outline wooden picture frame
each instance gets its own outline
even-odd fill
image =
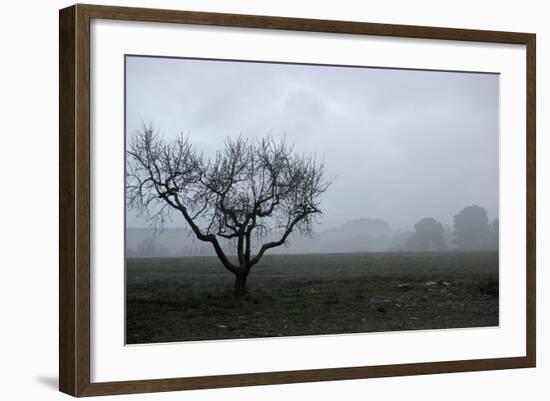
[[[59,17],[60,39],[60,85],[59,122],[60,126],[59,205],[60,242],[59,289],[59,391],[75,396],[87,396],[243,386],[367,378],[534,367],[536,359],[535,228],[535,97],[535,34],[383,24],[356,22],[165,10],[87,5],[78,4],[61,10]],[[526,98],[527,182],[526,202],[527,206],[526,247],[526,356],[356,367],[347,367],[207,376],[109,382],[91,382],[90,375],[91,354],[90,311],[90,177],[91,173],[90,164],[90,20],[101,19],[248,28],[366,35],[524,45],[526,49]]]

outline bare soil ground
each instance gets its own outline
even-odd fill
[[[349,333],[495,326],[499,324],[498,279],[498,252],[443,252],[439,253],[371,253],[292,255],[267,255],[253,270],[248,279],[246,296],[237,299],[233,297],[233,275],[225,270],[216,257],[152,258],[131,258],[127,260],[126,336],[128,344],[183,341]]]

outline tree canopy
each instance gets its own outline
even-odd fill
[[[442,225],[433,218],[429,217],[426,217],[417,222],[414,226],[416,232],[407,241],[405,248],[409,251],[442,251],[446,249],[444,242],[444,229]]]
[[[472,251],[489,249],[490,235],[487,211],[482,207],[475,205],[463,208],[458,214],[453,217],[454,223],[454,240],[459,250],[463,250]],[[498,224],[496,228],[498,232]]]

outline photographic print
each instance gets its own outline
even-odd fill
[[[358,66],[303,64],[127,55],[125,59],[126,179],[125,187],[126,343],[130,344],[484,327],[499,326],[499,74],[488,73],[399,69]]]

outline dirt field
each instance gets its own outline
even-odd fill
[[[386,331],[497,326],[498,322],[498,252],[457,253],[445,252],[440,253],[373,253],[294,255],[268,255],[252,270],[247,283],[248,294],[238,300],[233,297],[233,275],[225,270],[216,257],[159,258],[149,259],[143,258],[127,259],[127,344],[181,341],[327,334]]]

